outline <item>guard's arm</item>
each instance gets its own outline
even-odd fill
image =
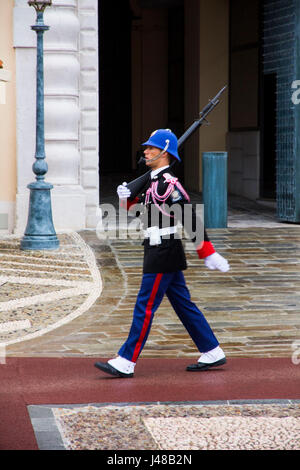
[[[181,197],[180,204],[182,207],[182,220],[184,228],[191,240],[195,244],[195,248],[199,258],[204,260],[205,265],[207,268],[212,270],[217,269],[223,272],[227,272],[230,268],[230,267],[226,259],[218,253],[216,251],[208,236],[201,219],[197,215],[195,209],[191,206],[189,207],[190,211],[185,211],[184,205],[191,203],[184,194],[180,192]]]
[[[131,189],[127,188],[127,184],[125,181],[123,184],[118,186],[117,189],[117,193],[120,200],[120,206],[128,210],[135,204],[139,203],[140,201],[138,197],[133,198],[135,199],[130,199],[131,193]]]

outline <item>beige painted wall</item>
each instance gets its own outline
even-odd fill
[[[9,70],[11,73],[11,81],[6,83],[6,104],[0,104],[0,140],[1,144],[0,151],[0,203],[10,203],[15,201],[16,193],[16,111],[15,88],[15,55],[13,45],[13,1],[1,0],[0,5],[0,58],[4,64],[3,70]]]
[[[200,109],[207,104],[208,100],[213,97],[223,86],[228,85],[229,75],[229,0],[200,0]],[[226,137],[228,130],[228,90],[223,93],[220,104],[213,110],[208,119],[211,125],[202,128],[199,134],[200,142],[199,189],[201,189],[202,166],[201,161],[202,152],[211,151],[226,151]]]

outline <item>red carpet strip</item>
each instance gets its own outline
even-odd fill
[[[8,358],[5,364],[0,364],[0,450],[33,450],[37,448],[33,430],[27,409],[27,405],[50,404],[112,403],[167,402],[213,401],[220,400],[300,399],[300,365],[294,365],[290,358],[229,358],[227,364],[219,368],[202,372],[186,372],[184,368],[194,360],[184,359],[140,359],[136,367],[134,379],[113,378],[93,367],[96,358]]]

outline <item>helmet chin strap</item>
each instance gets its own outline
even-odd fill
[[[156,156],[151,159],[148,159],[148,161],[145,157],[141,157],[141,160],[144,162],[153,162],[160,158],[163,153],[166,152],[169,146],[170,141],[168,140],[170,139],[166,139],[166,145],[162,151],[161,149],[161,152]]]

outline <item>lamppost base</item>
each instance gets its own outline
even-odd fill
[[[53,187],[51,184],[39,181],[31,184],[27,186],[30,190],[29,213],[27,225],[24,236],[21,241],[20,246],[22,250],[54,250],[59,248],[59,241],[56,235],[52,219],[51,198],[50,191]]]
[[[59,248],[59,241],[56,236],[57,235],[49,236],[50,235],[44,236],[35,236],[25,235],[21,241],[21,249],[24,250],[54,250]]]

